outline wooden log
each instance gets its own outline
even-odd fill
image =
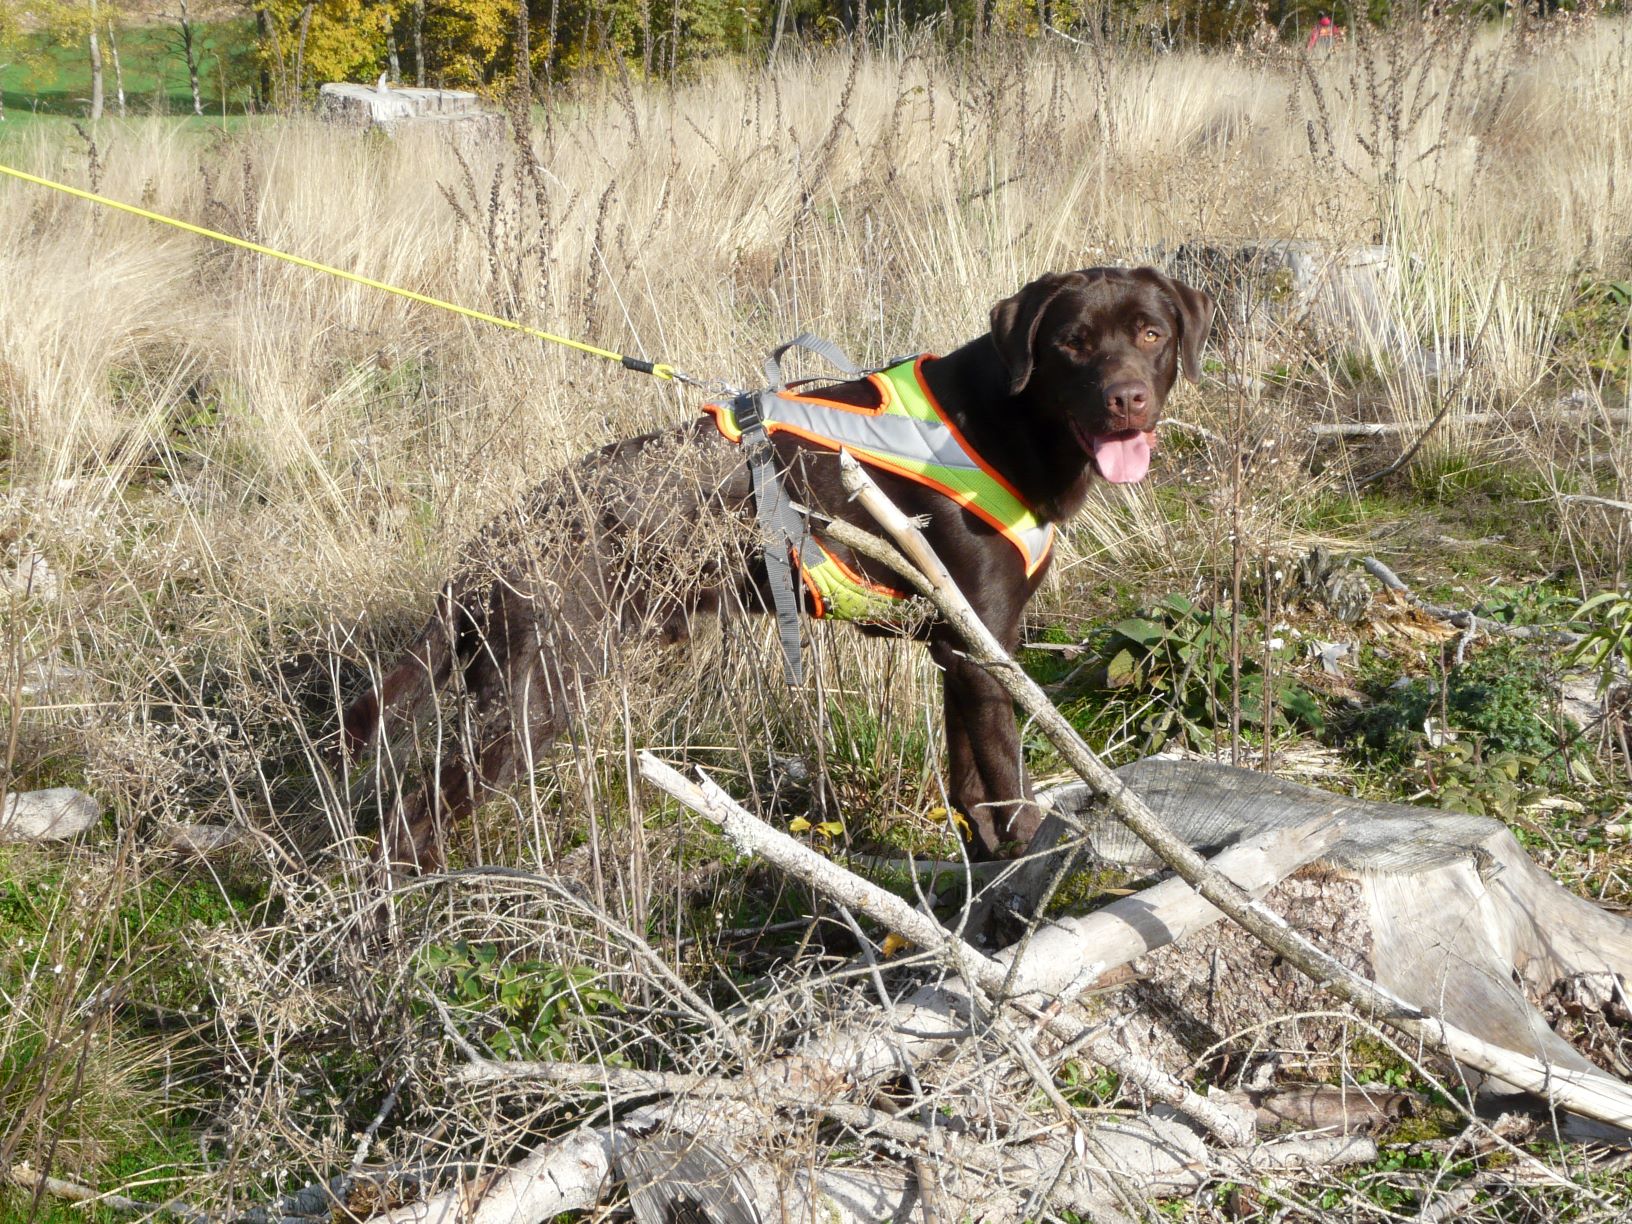
[[[507,1224],[548,1219],[562,1212],[586,1210],[605,1200],[614,1172],[630,1182],[636,1217],[645,1224],[685,1218],[739,1224],[758,1219],[822,1220],[840,1224],[913,1219],[922,1199],[917,1181],[892,1165],[822,1166],[740,1156],[743,1137],[776,1132],[774,1120],[745,1106],[735,1122],[742,1132],[734,1137],[715,1103],[641,1109],[613,1126],[578,1131],[536,1149],[512,1168],[373,1217],[371,1224]],[[1172,1118],[1109,1117],[1073,1134],[1052,1133],[1003,1152],[995,1168],[992,1161],[965,1162],[954,1149],[940,1164],[938,1190],[949,1219],[1018,1219],[1028,1202],[1098,1217],[1114,1216],[1118,1189],[1148,1196],[1195,1193],[1216,1177],[1263,1178],[1375,1161],[1376,1145],[1359,1137],[1320,1138],[1268,1144],[1244,1150],[1210,1150],[1195,1132]]]
[[[1086,916],[1048,921],[1028,942],[1020,978],[1026,989],[1052,999],[1070,998],[1104,975],[1153,950],[1188,937],[1221,920],[1225,915],[1182,880],[1174,877],[1109,904]],[[1260,897],[1295,871],[1319,859],[1343,837],[1342,823],[1316,810],[1304,824],[1255,835],[1221,850],[1210,863],[1253,897]],[[1012,964],[1014,950],[1006,950],[995,957],[1000,963]]]
[[[647,752],[638,759],[642,776],[718,824],[737,845],[771,861],[788,874],[888,926],[942,958],[959,975],[921,989],[895,1010],[888,1031],[850,1030],[813,1041],[801,1049],[798,1062],[784,1063],[795,1084],[827,1085],[870,1081],[910,1068],[913,1059],[936,1056],[963,1025],[976,1002],[971,985],[999,1000],[1012,1002],[1033,992],[1025,981],[1030,963],[1016,967],[985,955],[897,897],[846,871],[802,844],[757,820],[711,783],[694,785]],[[1040,1026],[1066,1042],[1086,1040],[1090,1056],[1117,1071],[1124,1080],[1178,1109],[1227,1142],[1242,1142],[1250,1131],[1236,1111],[1202,1097],[1123,1050],[1107,1037],[1086,1034],[1081,1023],[1063,1014],[1039,1016]]]

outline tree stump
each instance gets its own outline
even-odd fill
[[[1120,769],[1117,774],[1184,838],[1205,854],[1273,829],[1294,827],[1326,814],[1342,822],[1344,834],[1309,867],[1267,894],[1266,902],[1342,960],[1396,993],[1490,1043],[1565,1068],[1604,1072],[1552,1031],[1537,1003],[1557,991],[1597,1006],[1626,1000],[1625,983],[1632,974],[1632,922],[1564,889],[1526,854],[1499,820],[1340,796],[1246,770],[1191,760],[1149,758]],[[1250,1028],[1280,1015],[1324,1008],[1317,987],[1275,966],[1266,949],[1223,924],[1190,941],[1147,955],[1140,963],[1149,978],[1127,992],[1126,1003],[1168,1017],[1152,1025],[1152,1044],[1184,1045]],[[1102,862],[1139,873],[1159,866],[1150,852],[1121,825],[1092,811],[1092,794],[1079,785],[1052,792],[1053,805],[1086,821],[1089,851]],[[1470,1074],[1482,1097],[1498,1108],[1517,1090]],[[1303,1041],[1334,1041],[1336,1033],[1317,1026],[1300,1034]],[[1584,1138],[1602,1129],[1575,1119],[1575,1132]]]
[[[470,91],[388,86],[383,79],[375,86],[347,83],[327,83],[320,86],[319,117],[327,122],[397,135],[400,131],[442,129],[462,139],[488,140],[503,136],[504,116],[482,110],[477,95]]]

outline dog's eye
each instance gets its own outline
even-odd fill
[[[1141,342],[1147,345],[1154,345],[1158,343],[1163,339],[1162,334],[1157,328],[1147,327],[1141,332],[1140,337]]]

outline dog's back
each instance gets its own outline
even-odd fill
[[[429,869],[444,861],[437,833],[470,813],[486,787],[503,786],[515,776],[520,753],[542,747],[565,732],[585,691],[617,664],[632,637],[673,643],[688,637],[692,618],[736,597],[753,539],[742,510],[749,492],[740,454],[704,422],[614,443],[538,485],[517,508],[494,521],[463,551],[456,573],[438,595],[434,612],[398,662],[343,712],[345,752],[354,760],[377,742],[394,743],[423,721],[435,702],[436,723],[457,733],[436,748],[442,760],[437,777],[407,794],[384,832],[389,861]]]

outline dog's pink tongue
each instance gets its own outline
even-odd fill
[[[1144,478],[1149,468],[1152,434],[1143,432],[1132,432],[1110,436],[1093,437],[1090,441],[1097,470],[1104,479],[1114,483],[1134,483]]]

